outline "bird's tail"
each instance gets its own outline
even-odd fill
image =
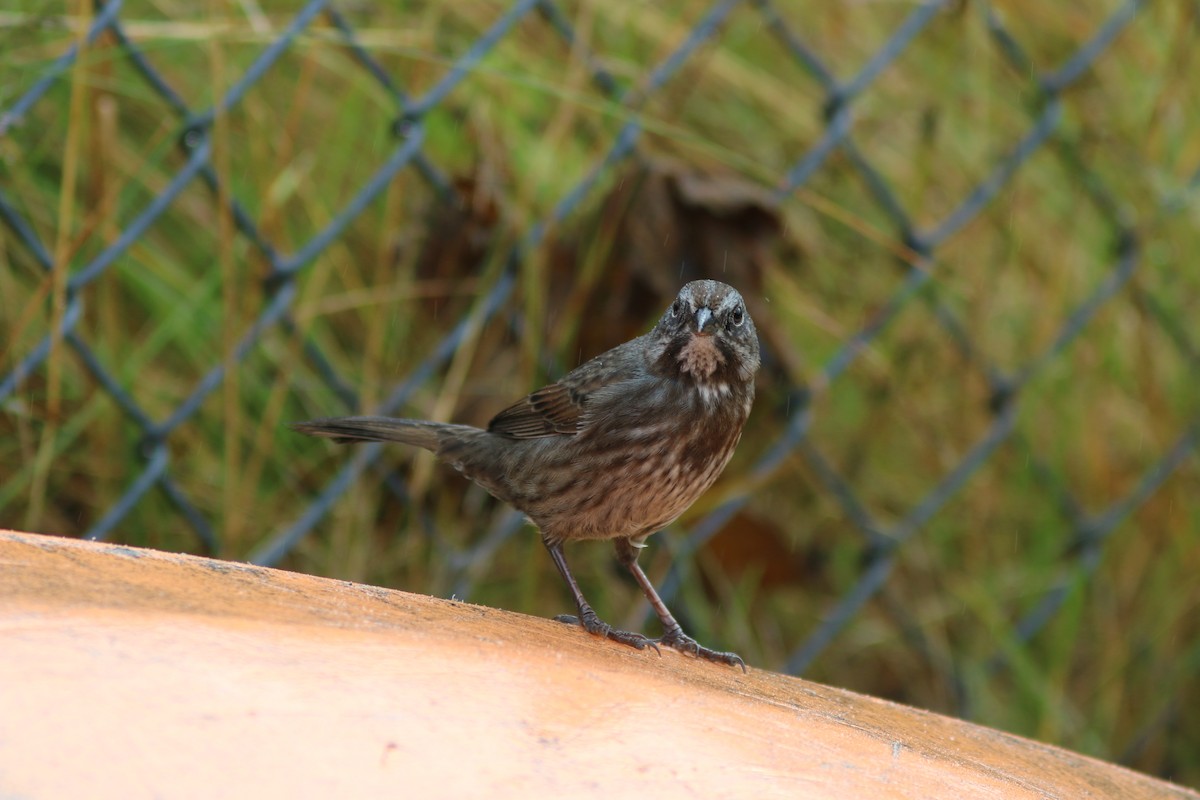
[[[419,420],[401,419],[378,416],[361,416],[357,417],[324,418],[289,424],[292,429],[309,435],[330,438],[339,443],[366,441],[396,442],[417,446],[436,453],[446,436],[464,430],[475,430],[465,426]]]

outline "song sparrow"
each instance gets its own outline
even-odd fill
[[[701,280],[687,283],[652,330],[577,367],[558,382],[538,390],[496,416],[486,430],[464,425],[371,416],[319,419],[292,425],[300,432],[339,441],[394,441],[425,448],[497,497],[524,512],[538,528],[553,561],[573,593],[579,616],[558,618],[579,623],[588,631],[640,649],[661,644],[713,661],[745,667],[739,655],[707,649],[685,634],[636,561],[647,537],[675,520],[714,482],[731,457],[752,406],[755,373],[760,363],[757,332],[738,291],[720,282]],[[659,639],[616,629],[601,621],[585,599],[564,558],[563,542],[590,539],[614,539],[618,561],[630,571],[662,622],[664,633]]]

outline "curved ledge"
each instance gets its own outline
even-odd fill
[[[664,650],[662,658],[595,639],[571,626],[488,608],[228,562],[36,535],[0,532],[0,623],[4,644],[0,667],[0,795],[27,797],[250,796],[609,797],[621,792],[653,797],[1005,797],[1199,798],[1195,793],[1109,764],[978,726],[753,668],[748,675]]]

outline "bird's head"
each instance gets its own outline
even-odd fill
[[[757,332],[741,295],[731,286],[714,280],[697,280],[684,285],[651,333],[651,359],[657,369],[680,378],[687,378],[701,385],[741,385],[751,382],[760,362]]]

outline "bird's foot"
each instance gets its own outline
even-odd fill
[[[694,639],[683,632],[681,628],[675,627],[674,629],[670,629],[654,642],[701,659],[731,666],[739,666],[745,674],[747,669],[742,658],[735,653],[718,651],[702,646]]]
[[[639,633],[619,630],[613,628],[601,620],[589,607],[581,610],[580,616],[570,615],[561,615],[554,617],[555,621],[580,625],[591,634],[604,637],[640,650],[650,647],[661,655],[661,652],[655,641]]]

